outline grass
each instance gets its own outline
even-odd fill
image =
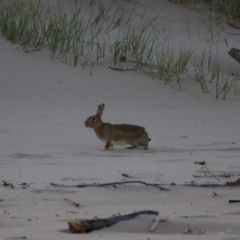
[[[69,14],[59,5],[54,8],[49,6],[47,2],[40,0],[0,0],[0,29],[3,37],[15,44],[21,45],[24,51],[28,52],[33,51],[39,51],[43,49],[49,49],[51,59],[58,59],[68,64],[75,66],[82,66],[83,69],[86,65],[93,66],[100,63],[105,60],[110,61],[114,66],[123,70],[130,69],[135,69],[143,71],[153,78],[157,78],[161,82],[166,85],[176,86],[179,91],[183,89],[184,85],[192,81],[200,88],[203,93],[208,93],[215,88],[215,98],[225,100],[229,92],[233,90],[234,94],[240,94],[240,86],[239,81],[240,75],[237,71],[233,76],[227,76],[222,73],[215,57],[213,57],[212,46],[216,43],[215,38],[217,21],[216,20],[217,15],[223,13],[230,17],[236,17],[240,16],[240,1],[222,0],[202,0],[201,6],[205,5],[210,6],[215,20],[211,22],[206,21],[206,26],[209,33],[209,41],[206,43],[209,50],[203,52],[201,57],[196,58],[195,47],[179,47],[178,53],[171,44],[171,34],[162,26],[158,15],[151,18],[146,17],[144,12],[137,24],[131,24],[135,13],[135,7],[125,10],[123,3],[117,6],[114,4],[107,6],[96,0],[90,1],[90,14],[86,16],[82,7],[78,5],[76,0],[75,9]],[[189,40],[193,39],[189,24],[186,25]]]
[[[191,59],[193,54],[193,50],[190,48],[186,50],[187,49],[180,49],[179,54],[175,55],[174,54],[172,49],[173,48],[168,45],[165,47],[164,45],[157,54],[157,70],[156,77],[160,79],[161,80],[163,80],[165,85],[175,80],[177,84],[178,88],[178,90],[181,90],[189,69],[191,65],[190,62]]]
[[[101,26],[107,15],[107,11],[100,9],[98,16],[90,16],[90,18],[87,22],[81,15],[81,7],[77,8],[70,17],[60,6],[54,10],[50,8],[48,4],[40,0],[36,1],[10,0],[8,1],[0,0],[0,24],[2,32],[2,36],[13,43],[19,43],[23,48],[26,51],[40,50],[45,48],[49,48],[51,58],[55,59],[56,58],[60,59],[75,66],[77,66],[79,62],[84,61],[88,58],[88,62],[98,62],[100,58],[104,56],[105,52],[105,43],[101,44],[98,40],[98,35],[102,30]],[[95,53],[89,57],[90,52]]]
[[[212,11],[218,13],[223,13],[230,17],[235,17],[239,18],[240,16],[240,1],[238,0],[204,0],[204,2],[211,6]]]

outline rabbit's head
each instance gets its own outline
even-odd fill
[[[99,126],[103,124],[101,117],[104,110],[105,106],[106,105],[102,104],[98,106],[96,115],[95,115],[88,117],[84,124],[85,124],[86,127],[94,129],[98,128]]]

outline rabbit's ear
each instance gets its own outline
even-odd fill
[[[102,104],[98,106],[97,113],[97,114],[100,118],[104,110],[105,106],[105,104]]]

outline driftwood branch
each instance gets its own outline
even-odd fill
[[[155,187],[159,189],[160,190],[171,191],[170,189],[164,188],[160,186],[160,184],[153,183],[149,183],[141,181],[126,181],[122,182],[118,182],[102,183],[85,184],[73,185],[68,185],[52,183],[49,185],[56,187],[74,187],[78,188],[91,187],[101,187],[112,186],[116,188],[120,185],[133,184],[141,184],[147,186]]]
[[[141,214],[150,215],[154,215],[158,216],[158,212],[154,211],[138,211],[140,212],[135,212],[130,214],[122,215],[114,217],[98,219],[90,219],[92,220],[84,219],[78,219],[70,220],[68,223],[69,227],[69,231],[72,233],[88,233],[92,231],[101,229],[105,227],[109,227],[116,224],[121,221],[124,221],[133,219],[137,216]],[[153,226],[151,227],[150,231],[153,231],[156,227],[158,222],[160,221],[155,221]]]
[[[236,186],[240,186],[240,178],[238,178],[238,179],[234,181],[222,182],[215,182],[217,183],[211,182],[199,183],[195,182],[189,183],[184,184],[184,186],[200,187],[214,187],[229,186],[233,187]]]

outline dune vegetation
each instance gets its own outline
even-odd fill
[[[81,5],[75,0],[75,9],[70,12],[63,9],[59,3],[57,7],[50,6],[47,2],[39,0],[0,0],[0,27],[2,36],[7,40],[19,45],[26,52],[38,51],[49,49],[51,59],[58,59],[70,65],[84,67],[88,65],[92,66],[108,61],[113,69],[125,71],[129,70],[142,71],[152,77],[158,79],[165,84],[170,84],[181,90],[193,84],[199,87],[203,93],[215,92],[215,99],[225,99],[230,91],[237,95],[240,91],[239,77],[240,72],[237,68],[235,73],[228,75],[221,71],[217,54],[212,51],[215,40],[216,29],[220,20],[222,25],[229,19],[238,18],[240,13],[240,1],[213,0],[195,1],[193,7],[203,14],[206,7],[212,15],[212,21],[206,21],[206,27],[211,39],[206,44],[206,48],[200,57],[195,55],[196,43],[186,46],[181,46],[177,50],[173,48],[171,40],[171,33],[162,27],[158,16],[146,17],[144,13],[135,21],[134,7],[130,9],[124,9],[124,1],[120,5],[114,3],[110,6],[105,6],[103,2],[94,0],[90,1],[89,6],[91,14],[85,15]],[[191,31],[186,23],[187,32],[191,41]],[[175,1],[184,6],[187,1]]]

